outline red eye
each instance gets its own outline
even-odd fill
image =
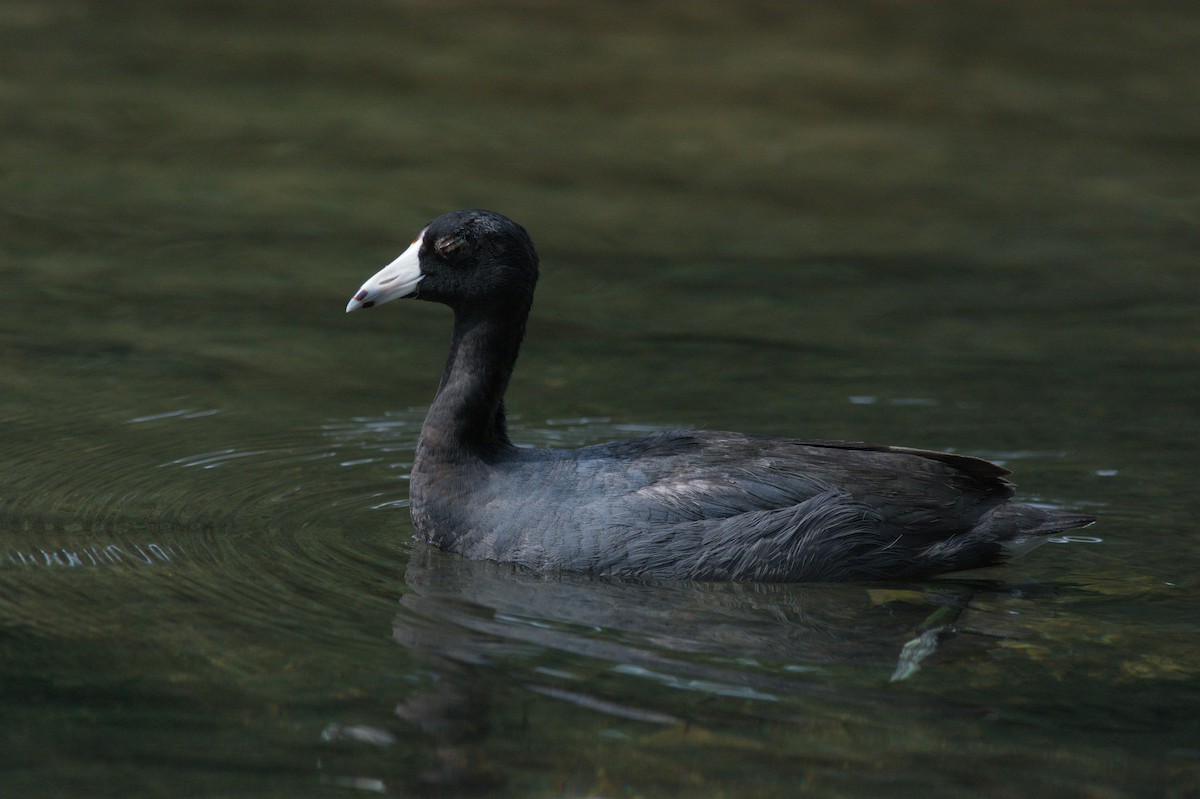
[[[438,238],[435,242],[434,246],[438,253],[444,256],[448,255],[462,248],[467,242],[466,237],[460,234],[452,234]]]

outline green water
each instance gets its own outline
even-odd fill
[[[1200,793],[1200,545],[1195,484],[1200,460],[1200,14],[1188,4],[721,4],[85,2],[0,1],[0,719],[0,794],[7,796],[345,796],[360,793],[562,797],[1193,796]],[[527,575],[434,553],[411,541],[404,482],[449,338],[446,309],[406,302],[346,317],[347,296],[440,211],[488,206],[522,221],[540,247],[544,276],[509,403],[518,440],[562,447],[686,426],[947,448],[1006,462],[1028,499],[1099,515],[1099,524],[1010,566],[918,584],[875,586],[652,585]]]

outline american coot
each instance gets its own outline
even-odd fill
[[[541,571],[567,571],[626,577],[737,581],[826,581],[908,579],[996,564],[1041,542],[1046,536],[1092,523],[1093,518],[1014,503],[1007,470],[981,459],[934,451],[833,441],[809,441],[717,432],[675,432],[575,449],[515,448],[507,435],[503,399],[525,330],[538,273],[538,259],[528,232],[508,218],[486,210],[448,212],[429,223],[405,252],[368,280],[348,303],[347,312],[404,297],[442,302],[455,312],[449,359],[421,432],[411,477],[411,513],[416,530],[428,543],[470,558],[510,562]]]

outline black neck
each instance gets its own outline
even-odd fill
[[[503,398],[518,355],[528,313],[528,305],[513,309],[455,309],[455,322],[449,355],[437,394],[423,425],[420,444],[424,455],[442,460],[457,461],[474,458],[489,460],[512,448],[507,433]]]

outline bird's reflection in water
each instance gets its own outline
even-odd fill
[[[461,787],[494,784],[501,779],[486,757],[493,705],[517,690],[546,696],[615,717],[659,725],[698,725],[727,721],[728,703],[704,701],[716,695],[753,700],[766,717],[784,701],[828,700],[874,712],[878,708],[900,709],[929,701],[888,686],[889,679],[911,676],[953,626],[978,591],[1010,591],[1010,585],[945,580],[916,585],[641,583],[572,575],[536,575],[508,565],[468,560],[417,544],[406,572],[407,588],[392,628],[396,642],[430,658],[430,682],[401,701],[396,714],[434,740],[437,766],[425,775],[428,781]],[[940,708],[939,712],[975,713],[977,708]]]

